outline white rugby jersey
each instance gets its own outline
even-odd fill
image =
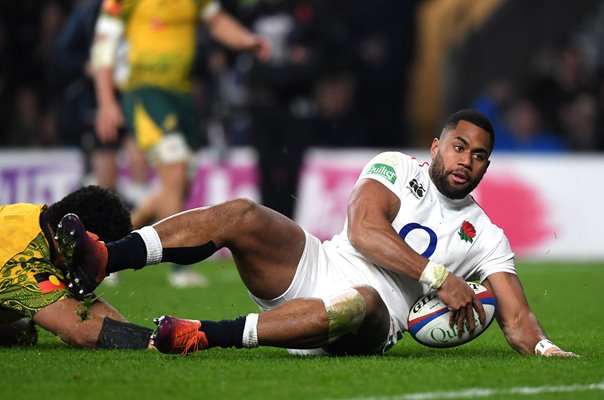
[[[483,280],[495,272],[504,272],[515,273],[513,254],[508,241],[502,229],[494,225],[470,195],[458,200],[449,199],[439,192],[430,178],[427,163],[420,163],[410,156],[397,152],[385,152],[374,157],[364,168],[359,179],[373,179],[383,184],[400,198],[400,210],[392,222],[392,227],[410,247],[420,254],[434,262],[444,265],[453,273],[467,280]],[[380,284],[378,279],[376,288],[385,299],[387,305],[406,330],[407,324],[406,318],[410,307],[417,298],[430,290],[428,286],[381,267],[377,266],[377,273],[386,278],[388,285]],[[353,265],[371,264],[351,246],[347,236],[347,219],[343,231],[324,244],[331,258],[339,259]]]

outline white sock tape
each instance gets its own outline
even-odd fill
[[[538,355],[542,356],[548,350],[552,348],[559,348],[554,343],[547,339],[544,339],[539,341],[535,347],[535,354]]]
[[[248,348],[254,348],[259,346],[258,339],[257,329],[259,314],[252,313],[247,315],[244,327],[243,334],[242,343],[243,347]]]
[[[156,264],[162,261],[162,257],[163,249],[159,236],[157,232],[152,226],[146,226],[138,230],[132,232],[139,234],[143,240],[145,244],[147,252],[147,259],[146,264]]]
[[[419,279],[420,282],[428,285],[434,289],[438,289],[443,284],[450,272],[445,266],[429,261],[421,275]]]

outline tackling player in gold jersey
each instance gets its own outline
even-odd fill
[[[54,236],[63,213],[79,210],[102,240],[116,239],[129,232],[131,228],[129,212],[121,200],[110,191],[94,186],[88,186],[73,192],[60,201],[49,206],[21,203],[0,206],[0,346],[36,344],[37,338],[35,324],[55,334],[66,343],[80,347],[97,348],[119,348],[144,349],[148,347],[150,329],[128,323],[120,313],[99,298],[92,297],[83,302],[70,293],[66,285],[66,276],[63,264],[65,258],[57,251],[58,247]]]

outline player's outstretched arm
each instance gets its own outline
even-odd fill
[[[247,50],[251,51],[263,62],[269,59],[271,52],[271,47],[269,42],[265,39],[252,33],[225,11],[221,10],[205,21],[213,38],[222,44],[234,50]]]
[[[73,298],[68,298],[49,305],[36,313],[33,318],[34,323],[58,336],[62,341],[75,347],[115,349],[119,348],[138,349],[148,348],[148,339],[152,331],[150,329],[127,323],[124,317],[110,305],[101,300],[97,300],[87,307],[81,302]]]
[[[530,308],[519,279],[515,274],[500,272],[491,275],[482,283],[493,291],[497,301],[497,308],[496,317],[509,345],[521,354],[535,354],[545,356],[576,356],[576,354],[562,350],[548,339],[538,320]]]
[[[33,320],[36,324],[58,336],[63,341],[73,346],[87,348],[95,348],[97,341],[103,322],[104,317],[108,316],[116,320],[125,321],[124,317],[120,315],[117,311],[107,304],[101,301],[94,302],[87,310],[82,303],[73,298],[69,298],[54,303],[46,307],[39,311],[34,315]]]

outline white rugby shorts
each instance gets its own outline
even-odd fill
[[[376,349],[375,354],[381,353],[392,347],[402,336],[402,330],[396,318],[393,317],[392,309],[388,303],[397,302],[397,296],[387,294],[393,292],[391,282],[374,267],[370,266],[367,262],[351,264],[347,262],[334,262],[339,260],[336,250],[330,246],[329,242],[322,244],[318,238],[305,231],[306,243],[294,277],[288,289],[281,295],[271,300],[261,299],[250,293],[252,300],[264,311],[271,309],[287,301],[298,298],[308,297],[325,299],[346,289],[361,285],[369,285],[375,288],[381,295],[390,312],[391,327],[388,336],[384,341],[383,345]],[[290,349],[289,353],[299,355],[328,355],[323,349],[297,350]]]

